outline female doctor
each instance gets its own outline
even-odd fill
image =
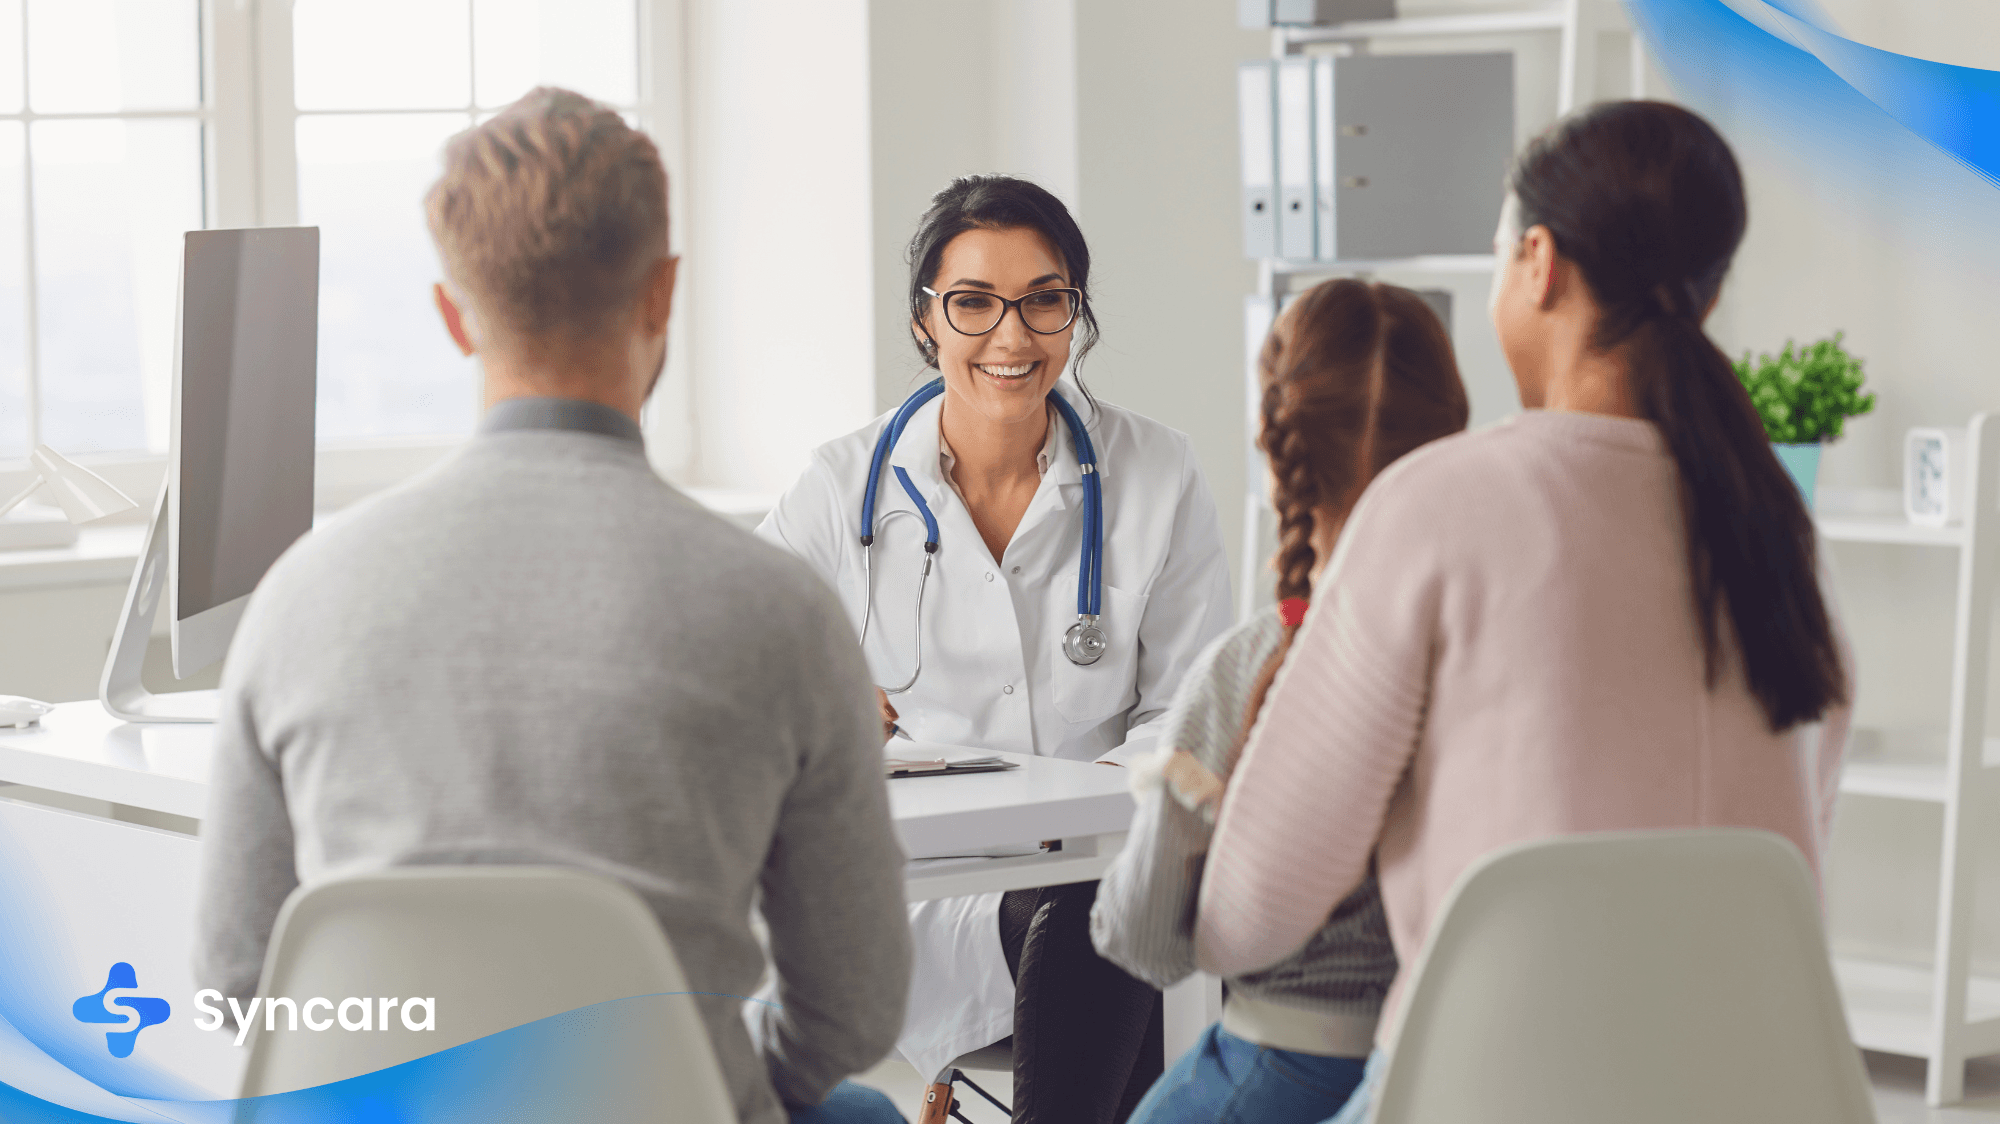
[[[910,245],[910,331],[926,366],[938,372],[899,409],[815,450],[810,465],[758,530],[814,567],[847,605],[882,697],[886,733],[895,726],[918,740],[1116,765],[1150,748],[1185,668],[1229,623],[1229,584],[1215,508],[1187,437],[1156,422],[1090,398],[1073,374],[1099,335],[1088,292],[1090,256],[1080,231],[1059,199],[1024,179],[961,177],[935,196]],[[900,1053],[923,1074],[936,1074],[958,1055],[1015,1035],[1015,1121],[1104,1122],[1123,1118],[1161,1070],[1156,1034],[1146,1034],[1157,994],[1094,954],[1086,928],[1095,882],[1074,886],[917,903],[910,907],[918,955]],[[1013,981],[1033,925],[1039,994],[1017,994]]]

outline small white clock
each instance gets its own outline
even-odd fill
[[[1968,475],[1969,462],[1968,431],[1964,428],[1913,428],[1906,433],[1904,456],[1904,504],[1907,517],[1914,524],[1936,527],[1963,522],[1970,481]]]

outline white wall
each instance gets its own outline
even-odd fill
[[[1189,433],[1214,493],[1236,584],[1245,581],[1246,565],[1237,557],[1246,481],[1243,297],[1255,289],[1256,267],[1241,252],[1235,64],[1269,53],[1268,36],[1236,28],[1233,5],[1205,0],[1106,3],[1087,0],[1078,7],[1077,64],[1080,219],[1091,241],[1103,342],[1089,361],[1088,382],[1105,398]],[[1267,580],[1260,567],[1251,580]]]
[[[871,95],[876,358],[875,407],[890,410],[927,377],[911,342],[906,314],[908,287],[907,245],[933,194],[957,176],[998,172],[1031,178],[1074,208],[1077,199],[1074,0],[870,0]]]
[[[872,274],[868,19],[866,0],[686,0],[687,169],[681,176],[688,203],[678,315],[690,317],[689,368],[699,426],[694,436],[693,479],[701,484],[776,490],[791,484],[815,444],[867,420],[875,377],[875,309]]]

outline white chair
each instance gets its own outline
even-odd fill
[[[1502,849],[1480,860],[1456,882],[1414,971],[1375,1104],[1374,1124],[1858,1124],[1875,1120],[1869,1088],[1835,988],[1814,882],[1797,849],[1778,835],[1743,828],[1574,835]]]
[[[343,999],[433,997],[435,1030],[409,1031],[394,1008],[370,1031],[289,1029],[289,1013],[280,1008],[273,1033],[258,1016],[241,1093],[246,1098],[302,1089],[367,1074],[561,1013],[628,997],[661,996],[606,1008],[605,1020],[574,1028],[587,1048],[554,1051],[550,1066],[564,1065],[562,1082],[524,1071],[514,1097],[557,1097],[556,1087],[587,1090],[587,1104],[506,1102],[507,1116],[514,1120],[661,1119],[666,1105],[675,1121],[715,1124],[737,1120],[686,979],[652,912],[632,889],[609,879],[568,868],[526,866],[404,867],[302,887],[290,896],[277,917],[257,994],[268,997]],[[238,1120],[257,1118],[257,1101],[239,1106]],[[336,1012],[314,1010],[321,1021]]]

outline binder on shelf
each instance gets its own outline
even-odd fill
[[[1514,144],[1514,57],[1511,52],[1425,55],[1355,55],[1320,58],[1313,89],[1320,136],[1328,142],[1317,161],[1321,229],[1317,245],[1319,260],[1386,260],[1428,255],[1476,255],[1490,253],[1491,237]]]
[[[1287,58],[1278,63],[1276,82],[1276,114],[1278,187],[1277,200],[1279,256],[1289,260],[1310,260],[1316,252],[1313,168],[1314,117],[1312,99],[1314,61],[1307,58]]]
[[[1390,19],[1397,17],[1395,0],[1237,0],[1238,25],[1249,30],[1291,25],[1318,25],[1365,20]]]
[[[1325,261],[1339,261],[1336,214],[1334,83],[1335,79],[1334,58],[1326,57],[1313,60],[1312,69],[1313,137],[1313,180],[1315,204],[1315,250],[1312,256]]]
[[[1268,59],[1240,64],[1238,77],[1243,222],[1245,255],[1252,258],[1271,258],[1279,255],[1276,218],[1275,175],[1276,158],[1274,128],[1276,65]]]

